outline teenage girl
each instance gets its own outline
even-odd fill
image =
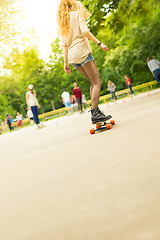
[[[43,124],[40,124],[38,114],[38,108],[40,108],[40,106],[36,97],[36,93],[35,93],[33,85],[29,85],[28,87],[29,91],[26,94],[26,102],[28,107],[28,111],[31,110],[32,110],[33,116],[33,118],[37,126],[37,128],[39,128],[43,127]]]
[[[101,121],[105,121],[111,118],[111,115],[106,115],[102,113],[98,107],[101,84],[99,73],[96,65],[94,59],[91,54],[92,52],[88,39],[94,42],[99,47],[104,51],[108,51],[108,47],[99,41],[89,30],[86,25],[86,19],[91,15],[89,11],[84,7],[82,3],[75,0],[61,0],[59,6],[57,16],[58,25],[62,40],[64,53],[64,69],[66,73],[70,74],[70,68],[68,64],[68,60],[80,73],[82,73],[85,78],[91,83],[90,92],[91,102],[92,106],[91,113],[91,117],[92,123],[96,123]]]

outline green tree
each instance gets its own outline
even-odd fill
[[[4,55],[5,46],[10,44],[14,41],[15,37],[18,33],[17,32],[15,29],[15,17],[17,12],[14,7],[13,2],[14,4],[14,1],[8,0],[0,0],[0,55]]]
[[[11,103],[14,108],[15,109],[25,114],[26,110],[26,108],[25,95],[29,84],[33,84],[36,90],[36,88],[38,89],[41,84],[41,79],[43,75],[44,67],[44,61],[38,57],[39,53],[35,46],[32,48],[28,48],[24,50],[22,54],[20,53],[18,49],[13,49],[13,50],[9,57],[5,59],[5,66],[4,64],[5,69],[10,70],[10,78],[12,82],[12,83],[7,80],[7,82],[10,86],[10,88],[14,87],[15,91],[15,95],[13,97],[10,92],[7,88],[6,94],[7,98],[10,98]],[[5,76],[1,77],[1,78],[5,80]]]
[[[93,34],[97,34],[99,31],[100,27],[103,27],[106,20],[105,19],[107,15],[118,7],[119,1],[120,0],[91,0],[93,1],[87,0],[82,0],[82,1],[84,5],[92,14],[92,15],[89,21],[89,27]]]

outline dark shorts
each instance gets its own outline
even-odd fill
[[[93,56],[92,56],[90,52],[89,54],[86,58],[82,63],[72,63],[72,66],[75,68],[77,68],[81,66],[83,67],[87,62],[94,60]]]

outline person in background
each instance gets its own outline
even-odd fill
[[[70,101],[71,101],[72,112],[77,111],[77,103],[75,95],[71,95]]]
[[[87,27],[86,23],[86,19],[92,15],[84,6],[80,1],[72,0],[61,0],[58,7],[57,16],[58,27],[62,40],[64,56],[64,71],[69,74],[71,73],[69,64],[68,63],[68,59],[74,68],[76,68],[91,84],[90,91],[91,103],[92,107],[91,112],[91,120],[93,124],[103,121],[109,120],[113,116],[103,114],[100,110],[98,106],[101,86],[101,83],[99,73],[93,57],[91,48],[88,39],[89,39],[93,42],[104,51],[108,51],[108,47],[105,45],[94,36]],[[81,108],[81,103],[79,103],[79,104]]]
[[[8,116],[10,117],[11,124],[14,123],[14,120],[12,115]]]
[[[111,99],[114,100],[114,99],[117,100],[117,98],[115,94],[115,91],[116,87],[114,83],[110,80],[108,82],[108,90],[110,91],[111,95]]]
[[[69,115],[72,111],[70,98],[70,94],[65,90],[67,89],[63,89],[63,93],[61,95],[63,103],[67,109],[69,113]]]
[[[160,84],[160,62],[158,60],[154,59],[150,56],[147,58],[148,66],[154,77],[156,81]]]
[[[82,92],[80,88],[81,87],[78,87],[77,83],[74,83],[73,94],[76,98],[77,104],[78,102],[78,112],[79,110],[82,114],[83,111],[82,110]]]
[[[131,82],[130,78],[126,75],[125,74],[126,84],[127,84],[129,89],[130,89],[130,94],[133,95],[134,95],[134,91],[133,91]]]
[[[18,114],[20,113],[18,111],[16,117],[17,123],[17,127],[18,129],[20,124],[22,128],[23,127],[22,118],[22,114]]]
[[[33,115],[31,108],[30,111],[28,107],[27,111],[28,109],[27,113],[27,117],[31,120],[30,121],[32,127],[34,122]]]
[[[15,129],[12,127],[12,124],[10,118],[8,114],[6,114],[6,118],[5,121],[8,126],[10,130],[10,132]]]
[[[85,110],[86,110],[86,99],[84,94],[82,94],[82,103]]]
[[[26,94],[26,102],[28,107],[28,111],[31,110],[32,110],[33,116],[33,118],[37,126],[37,130],[39,128],[41,128],[45,126],[42,124],[40,124],[38,114],[38,108],[40,108],[40,106],[36,97],[36,94],[34,90],[34,86],[33,85],[29,85],[28,87],[29,91]]]

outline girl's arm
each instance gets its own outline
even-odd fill
[[[38,106],[39,110],[41,107],[38,102]]]
[[[67,47],[63,47],[64,61],[64,71],[69,74],[71,73],[70,68],[68,64],[68,51]]]
[[[36,97],[37,103],[37,105],[40,110],[41,107]]]
[[[27,92],[26,97],[26,101],[28,108],[28,110],[32,110],[31,109],[29,102],[29,94]]]
[[[85,35],[85,36],[96,44],[98,45],[100,42],[90,31],[87,31]],[[102,43],[99,45],[101,47],[103,51],[107,51],[108,49],[108,47]]]

